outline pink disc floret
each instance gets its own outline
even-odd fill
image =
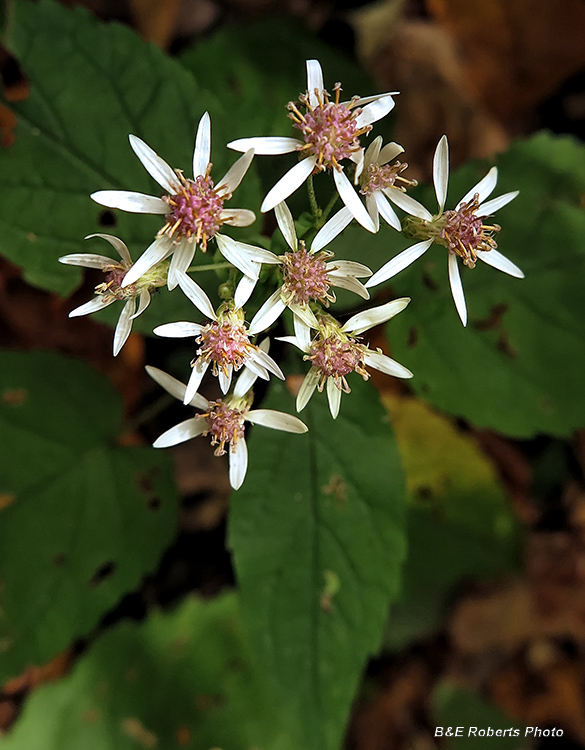
[[[214,452],[216,456],[223,455],[226,453],[225,446],[226,443],[230,444],[232,449],[237,445],[238,440],[244,436],[244,421],[246,410],[237,409],[230,406],[220,399],[211,404],[210,411],[201,416],[207,421],[208,428],[204,434],[208,434],[212,437],[211,444],[218,446]]]
[[[208,240],[218,232],[222,224],[221,216],[225,200],[230,197],[229,194],[220,194],[215,190],[213,181],[208,174],[200,175],[193,180],[188,180],[179,174],[182,184],[181,191],[165,198],[169,205],[170,211],[165,217],[167,223],[160,232],[173,236],[176,234],[201,243],[204,249]]]
[[[311,301],[321,301],[326,305],[335,299],[329,292],[330,285],[325,258],[330,258],[333,254],[326,252],[312,254],[307,251],[302,240],[297,249],[287,253],[282,257],[283,285],[283,295],[287,302],[304,306]]]

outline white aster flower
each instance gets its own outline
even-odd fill
[[[283,283],[262,306],[251,322],[250,333],[256,333],[266,330],[280,315],[286,307],[290,308],[294,315],[305,321],[307,325],[317,327],[317,321],[310,307],[310,302],[320,302],[326,307],[337,298],[330,287],[340,287],[354,292],[365,299],[369,299],[369,293],[357,277],[371,277],[371,270],[364,265],[353,261],[332,261],[333,253],[322,250],[340,231],[331,224],[327,233],[321,231],[308,251],[303,240],[298,240],[292,215],[284,201],[275,207],[275,213],[279,227],[290,250],[280,257],[272,253],[272,263],[280,265],[283,279]]]
[[[379,227],[380,215],[391,226],[398,231],[402,231],[401,222],[387,198],[391,192],[399,191],[404,192],[406,186],[416,186],[418,181],[405,179],[401,174],[408,168],[408,164],[397,161],[392,165],[388,163],[405,150],[397,143],[391,142],[382,147],[382,137],[378,136],[365,151],[363,148],[358,158],[354,180],[360,191],[365,197],[366,208],[374,224],[377,233]],[[324,225],[321,232],[327,232],[334,228],[338,234],[355,219],[353,213],[345,206]],[[319,234],[314,240],[318,241]]]
[[[253,148],[255,153],[271,155],[298,152],[301,159],[269,192],[262,203],[261,212],[269,211],[296,191],[310,175],[326,170],[332,170],[338,194],[359,223],[371,232],[375,231],[374,224],[344,172],[341,162],[346,159],[355,160],[360,151],[360,136],[369,133],[373,123],[385,116],[394,106],[391,92],[363,98],[355,97],[347,102],[340,102],[341,84],[335,84],[333,102],[324,87],[322,70],[318,60],[307,60],[307,92],[299,96],[299,104],[289,102],[288,109],[295,128],[301,131],[301,138],[287,137],[259,137],[238,139],[227,146],[241,152]]]
[[[59,258],[59,261],[65,264],[97,269],[106,273],[106,280],[95,288],[96,297],[70,312],[68,317],[76,317],[96,312],[117,301],[125,301],[115,331],[113,345],[113,355],[117,355],[128,338],[131,332],[133,320],[141,314],[149,305],[152,291],[166,284],[169,264],[163,261],[152,267],[133,284],[122,287],[122,280],[133,265],[129,250],[123,241],[114,236],[106,234],[92,234],[85,238],[101,237],[106,240],[118,251],[122,260],[118,261],[102,255],[85,253],[67,255]]]
[[[460,257],[467,267],[474,268],[478,258],[487,264],[517,278],[524,278],[524,272],[498,251],[494,236],[501,228],[497,225],[486,225],[481,221],[507,204],[518,195],[518,191],[509,192],[486,202],[497,183],[497,167],[490,169],[486,176],[459,201],[455,210],[444,210],[447,193],[449,170],[448,141],[444,135],[437,144],[433,164],[433,179],[439,212],[433,216],[423,205],[408,195],[399,191],[393,191],[387,195],[397,205],[413,217],[409,222],[413,235],[422,240],[399,254],[387,263],[368,280],[366,287],[372,287],[394,276],[424,254],[434,242],[448,248],[448,267],[450,286],[457,311],[464,326],[467,322],[467,311],[457,258]]]
[[[177,272],[187,272],[198,246],[205,252],[208,240],[215,237],[221,253],[245,274],[251,272],[246,259],[226,255],[219,231],[224,224],[240,227],[251,225],[255,219],[254,213],[246,209],[225,209],[224,204],[239,185],[252,161],[254,151],[249,148],[216,185],[211,177],[211,126],[209,114],[205,113],[199,122],[193,158],[193,179],[187,179],[180,170],[174,170],[144,142],[136,136],[129,135],[131,147],[149,173],[167,193],[161,197],[120,190],[104,190],[91,194],[92,199],[102,205],[135,213],[160,214],[165,216],[165,223],[153,242],[138,260],[123,281],[123,287],[132,284],[158,262],[172,254],[169,272],[169,289],[177,285]]]
[[[178,380],[156,368],[147,366],[146,370],[153,379],[175,397],[200,410],[201,413],[174,426],[161,435],[154,443],[154,447],[159,448],[169,447],[186,441],[199,435],[211,435],[211,444],[216,446],[215,455],[224,455],[229,444],[229,477],[232,488],[238,490],[243,483],[247,471],[248,455],[245,437],[245,422],[255,424],[287,432],[301,434],[307,431],[307,426],[297,417],[280,411],[265,409],[251,410],[253,395],[250,389],[254,381],[254,377],[244,373],[237,379],[233,392],[224,398],[213,401],[209,401],[197,393],[190,399],[186,399],[186,386]],[[268,350],[263,341],[263,351]]]
[[[301,322],[296,325],[296,336],[281,337],[286,341],[295,345],[305,353],[304,359],[311,362],[311,368],[305,377],[297,396],[296,407],[299,412],[305,407],[316,389],[321,393],[326,386],[329,407],[333,418],[337,417],[340,408],[342,392],[349,393],[350,389],[345,377],[352,372],[357,372],[366,380],[371,376],[365,368],[368,366],[395,377],[409,378],[414,375],[405,367],[378,350],[373,351],[366,345],[360,342],[359,337],[363,332],[390,319],[403,310],[410,303],[410,298],[400,298],[381,306],[360,312],[353,316],[343,325],[326,313],[319,314],[317,333],[311,338],[311,330]]]
[[[284,380],[284,375],[274,360],[258,346],[250,342],[250,331],[246,328],[244,311],[233,302],[223,302],[216,312],[208,297],[201,287],[184,273],[178,273],[178,282],[182,290],[193,303],[211,322],[206,324],[201,324],[183,321],[161,325],[154,329],[154,333],[160,336],[176,338],[194,337],[199,346],[196,359],[191,363],[192,371],[186,389],[185,404],[192,400],[200,385],[203,377],[211,365],[213,373],[218,377],[222,393],[227,393],[231,385],[233,372],[245,366],[257,377],[269,380],[269,372]]]

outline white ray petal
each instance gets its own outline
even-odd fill
[[[158,368],[147,365],[145,368],[150,377],[154,380],[171,395],[177,399],[183,402],[186,388],[185,384],[180,381],[169,374],[163,371]]]
[[[351,161],[355,162],[354,180],[354,184],[357,185],[359,184],[360,178],[363,172],[366,167],[365,160],[365,150],[362,148],[357,151],[351,152],[349,157]]]
[[[357,335],[375,326],[385,322],[404,310],[410,301],[410,297],[402,297],[394,300],[383,305],[360,312],[353,316],[342,326],[341,331]]]
[[[369,166],[373,163],[378,163],[379,156],[382,146],[383,141],[382,136],[377,136],[370,144],[364,154],[363,163],[363,169],[367,170]]]
[[[303,159],[288,171],[274,186],[267,194],[261,206],[261,212],[264,213],[270,210],[287,198],[299,188],[312,172],[317,160],[317,156],[311,156]]]
[[[407,213],[427,221],[431,221],[433,217],[429,211],[420,203],[405,193],[396,189],[397,190],[388,191],[387,195],[392,202]]]
[[[264,409],[251,410],[246,414],[245,420],[253,424],[261,425],[266,427],[291,433],[301,434],[308,431],[307,426],[298,418],[290,414],[279,411]]]
[[[231,487],[237,491],[242,485],[245,479],[248,463],[248,453],[245,439],[241,437],[234,448],[229,450],[229,479]]]
[[[326,388],[329,406],[332,417],[336,419],[339,413],[341,403],[342,391],[337,386],[334,378],[328,376]]]
[[[278,318],[287,307],[281,299],[281,287],[279,287],[266,301],[261,307],[251,321],[249,328],[250,335],[254,335],[269,328]]]
[[[293,217],[286,203],[283,201],[275,206],[274,209],[275,214],[278,225],[288,245],[293,251],[297,249],[298,243]]]
[[[372,124],[387,115],[395,106],[395,100],[390,96],[384,96],[364,106],[361,113],[354,119],[359,129],[360,128]]]
[[[212,304],[209,298],[205,292],[192,278],[185,274],[179,274],[178,277],[181,290],[200,311],[202,313],[212,320],[218,320]]]
[[[413,377],[413,373],[408,369],[383,353],[375,352],[368,350],[365,356],[365,364],[391,376],[402,378],[409,378]]]
[[[113,235],[102,233],[94,233],[86,236],[84,239],[90,239],[96,237],[104,239],[115,248],[124,262],[131,264],[132,260],[127,245],[120,239]]]
[[[448,141],[446,135],[443,135],[439,141],[435,151],[433,162],[433,179],[437,201],[439,208],[439,213],[443,212],[444,207],[447,194],[449,171],[449,154]]]
[[[317,369],[312,367],[304,378],[297,395],[296,402],[296,406],[297,412],[301,412],[305,407],[314,393],[319,381],[319,373]]]
[[[244,227],[250,226],[256,220],[256,216],[254,212],[248,209],[243,209],[222,209],[220,216],[222,222],[228,224],[229,226]]]
[[[68,316],[71,318],[93,313],[105,308],[117,300],[113,299],[106,299],[101,295],[100,295],[93,298],[89,301],[71,311]]]
[[[202,380],[210,364],[209,361],[199,357],[196,361],[192,369],[185,391],[183,402],[184,404],[188,404],[192,401],[200,386]]]
[[[324,248],[348,226],[354,218],[352,212],[345,206],[326,222],[322,228],[318,231],[313,240],[310,249],[311,253],[315,253]]]
[[[125,287],[135,282],[144,274],[157,264],[166,258],[172,252],[173,248],[172,240],[164,235],[156,238],[153,242],[133,265],[123,279],[121,286]]]
[[[250,355],[253,360],[261,366],[278,377],[279,379],[284,380],[285,378],[280,368],[270,355],[258,347],[257,347],[252,350]]]
[[[153,331],[154,334],[159,336],[171,338],[182,338],[195,337],[199,336],[205,326],[196,323],[184,321],[178,321],[180,322],[167,323],[156,327]]]
[[[498,251],[496,250],[485,251],[475,250],[477,257],[487,264],[516,278],[525,278],[525,275],[520,268]]]
[[[294,315],[293,321],[293,325],[296,339],[301,350],[306,353],[309,352],[311,340],[311,328],[300,318]]]
[[[227,235],[217,235],[220,239],[220,243],[229,244],[233,249],[234,253],[241,253],[253,263],[258,264],[266,263],[267,264],[280,264],[281,260],[278,256],[269,250],[259,246],[253,245],[235,240]]]
[[[241,398],[245,396],[253,386],[259,376],[247,366],[245,366],[238,377],[234,386],[233,393],[236,398]]]
[[[132,327],[132,318],[136,308],[136,298],[132,297],[127,301],[122,310],[115,330],[113,342],[113,356],[117,356],[117,355],[129,337]]]
[[[373,233],[377,230],[373,221],[348,178],[343,171],[335,169],[333,171],[336,186],[339,194],[346,207],[350,210],[354,217],[364,228]]]
[[[331,277],[330,280],[332,286],[342,288],[352,292],[364,299],[369,299],[370,295],[368,291],[362,283],[358,281],[353,277],[349,276],[341,276],[337,277]]]
[[[210,162],[211,152],[211,125],[209,113],[206,111],[199,121],[193,157],[193,174],[194,178],[204,175]]]
[[[379,212],[388,224],[393,228],[400,232],[402,231],[401,222],[390,203],[381,191],[375,191],[373,194]]]
[[[498,175],[498,171],[496,167],[492,167],[483,179],[478,183],[462,198],[457,207],[472,200],[476,193],[478,195],[480,204],[486,200],[496,187]]]
[[[158,184],[162,186],[168,194],[175,194],[180,191],[181,185],[180,181],[175,172],[154,150],[138,137],[131,134],[129,137],[130,144],[133,150],[138,157],[145,168]]]
[[[355,261],[337,260],[327,262],[326,266],[329,275],[334,277],[340,275],[360,277],[368,277],[372,275],[372,271],[366,266]]]
[[[158,448],[164,448],[173,446],[186,441],[202,434],[208,427],[206,420],[200,417],[195,417],[184,421],[176,425],[165,432],[153,443],[153,447]]]
[[[290,137],[275,137],[254,137],[238,139],[226,144],[229,148],[244,153],[253,150],[256,155],[277,155],[294,152],[302,146],[303,142],[298,139]]]
[[[235,290],[234,297],[234,301],[236,308],[241,308],[246,304],[253,292],[257,282],[257,278],[251,278],[245,275],[243,275]]]
[[[311,328],[318,328],[318,323],[317,318],[311,309],[307,304],[303,305],[290,302],[288,306],[294,315],[294,319],[299,319],[307,326]]]
[[[410,265],[426,252],[432,244],[433,240],[426,240],[410,247],[400,253],[389,261],[381,268],[366,282],[365,286],[370,288],[379,284],[391,278]]]
[[[356,100],[352,100],[341,103],[349,106],[351,104],[355,107],[361,107],[372,102],[374,102],[382,98],[395,96],[401,92],[393,91],[395,92],[386,92],[378,94],[365,97],[361,97]]]
[[[95,202],[106,207],[119,209],[133,213],[161,214],[165,214],[169,212],[169,204],[161,199],[157,197],[130,191],[116,190],[103,190],[92,193],[90,196]]]
[[[498,197],[484,203],[483,203],[475,213],[477,217],[481,218],[492,214],[513,200],[520,193],[517,190],[503,194]]]
[[[228,392],[231,385],[233,373],[233,365],[229,364],[226,369],[227,371],[220,370],[218,374],[218,379],[221,391],[224,395]]]
[[[317,60],[306,60],[307,80],[307,91],[309,98],[309,102],[312,107],[318,106],[319,102],[319,97],[323,98],[324,83],[322,70],[320,64]],[[320,94],[318,98],[316,91]]]
[[[225,191],[232,193],[237,189],[246,173],[254,157],[254,149],[251,148],[233,164],[218,185],[217,189],[220,194]]]
[[[131,318],[133,320],[143,313],[146,309],[150,303],[151,299],[150,293],[147,289],[143,289],[140,293],[139,300],[139,304],[138,308]]]
[[[381,150],[379,155],[377,159],[377,163],[382,166],[388,163],[394,159],[400,154],[404,152],[404,148],[399,144],[395,142],[388,142]]]
[[[466,326],[467,320],[467,311],[457,258],[455,254],[450,252],[449,255],[448,267],[449,273],[449,280],[452,294],[458,314],[464,326]]]
[[[111,258],[95,254],[72,254],[60,257],[59,262],[70,265],[102,270],[104,266],[109,266],[118,263]]]
[[[188,240],[187,238],[183,238],[175,247],[168,270],[168,279],[167,284],[170,292],[179,284],[179,275],[187,272],[193,260],[196,250],[196,244]]]
[[[268,371],[252,358],[249,356],[244,365],[246,369],[250,371],[253,375],[255,379],[259,377],[264,380],[268,381],[270,378]]]
[[[367,210],[374,223],[375,231],[378,232],[379,230],[380,222],[379,218],[380,214],[377,203],[376,198],[376,193],[366,195],[365,201]]]
[[[258,260],[258,256],[249,250],[254,246],[248,246],[234,240],[227,235],[217,234],[215,236],[218,247],[221,253],[227,260],[244,274],[252,278],[257,278],[259,273]]]

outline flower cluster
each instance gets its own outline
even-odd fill
[[[335,83],[332,95],[325,89],[321,67],[315,59],[307,63],[307,90],[287,106],[295,136],[242,138],[226,145],[243,154],[219,181],[212,180],[210,117],[206,112],[200,120],[195,141],[191,179],[169,165],[138,137],[130,134],[130,145],[148,172],[165,192],[158,196],[122,190],[100,190],[91,196],[99,205],[136,213],[160,214],[162,227],[134,264],[126,245],[115,236],[99,234],[118,251],[121,261],[92,253],[63,256],[61,262],[101,270],[105,275],[92,300],[71,312],[71,316],[85,315],[122,300],[124,304],[114,336],[114,355],[118,354],[130,334],[133,320],[148,307],[152,292],[167,285],[170,291],[177,287],[193,304],[197,322],[178,321],[161,324],[153,330],[157,336],[194,339],[194,354],[186,384],[151,366],[146,369],[153,379],[175,397],[199,412],[159,436],[154,447],[167,447],[200,435],[209,435],[217,456],[228,453],[230,482],[237,490],[244,480],[247,467],[246,422],[300,434],[308,429],[297,416],[253,407],[255,379],[285,378],[278,364],[269,354],[269,339],[255,340],[273,326],[285,311],[295,333],[278,337],[301,350],[308,368],[296,399],[297,412],[303,410],[315,392],[325,390],[332,418],[338,417],[343,393],[349,393],[352,372],[368,380],[371,368],[402,379],[414,374],[378,349],[371,349],[362,334],[400,313],[411,300],[405,297],[361,310],[342,323],[331,312],[336,288],[349,290],[365,301],[370,297],[369,289],[395,276],[436,244],[446,248],[451,292],[463,326],[468,320],[458,261],[472,270],[478,259],[520,279],[523,272],[495,248],[499,227],[487,218],[518,195],[515,191],[487,201],[498,181],[495,167],[450,210],[446,210],[449,164],[447,137],[440,139],[432,167],[438,210],[434,215],[406,192],[417,183],[405,176],[408,165],[399,159],[404,149],[396,143],[383,144],[381,136],[366,142],[374,123],[393,110],[395,92],[341,101],[341,84]],[[261,212],[273,211],[286,248],[282,255],[235,239],[224,233],[224,225],[238,228],[251,225],[257,217],[250,209],[225,209],[256,155],[277,155],[297,152],[298,162],[271,188],[261,204]],[[380,231],[380,217],[392,228],[418,240],[374,272],[357,260],[337,260],[330,244],[354,220],[371,233]],[[217,309],[189,273],[197,249],[205,253],[212,241],[231,268],[230,281]],[[330,172],[343,207],[328,220],[316,205],[311,180],[321,172]],[[285,200],[307,180],[314,215],[314,227],[300,233]],[[245,308],[260,279],[269,294],[248,323]],[[206,375],[216,376],[221,397],[211,401],[199,393]],[[407,214],[401,222],[394,206]]]

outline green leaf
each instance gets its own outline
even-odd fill
[[[436,726],[442,728],[445,745],[450,750],[474,750],[484,743],[497,744],[498,749],[509,750],[521,750],[530,746],[529,740],[525,740],[527,730],[505,715],[500,709],[473,693],[453,686],[444,681],[436,689],[433,698]]]
[[[310,430],[303,436],[255,429],[249,442],[250,466],[246,484],[233,496],[230,521],[230,538],[241,593],[242,611],[258,656],[293,729],[306,750],[338,750],[348,713],[367,658],[378,649],[389,604],[399,584],[400,563],[404,556],[404,479],[392,430],[374,389],[356,377],[335,421],[330,416],[325,395],[316,393],[302,415]],[[291,412],[292,400],[280,385],[274,385],[265,405]]]
[[[383,399],[391,415],[406,474],[409,504],[408,513],[408,553],[402,580],[401,594],[392,609],[385,639],[385,646],[399,650],[415,639],[428,636],[437,628],[443,616],[448,598],[458,584],[469,579],[498,575],[518,566],[518,527],[494,468],[471,437],[461,433],[444,417],[434,412],[422,401],[409,397],[397,398],[386,394]]]
[[[3,177],[0,187],[0,252],[24,269],[26,279],[37,286],[66,295],[81,282],[81,270],[56,262],[60,255],[76,252],[107,252],[84,247],[83,236],[100,231],[116,234],[127,243],[135,260],[145,250],[161,227],[161,217],[107,211],[89,198],[90,193],[102,189],[121,189],[160,195],[162,190],[148,174],[128,144],[130,132],[142,138],[172,166],[191,174],[194,142],[199,119],[207,109],[211,114],[213,175],[218,181],[238,156],[225,148],[223,119],[228,116],[217,98],[197,83],[189,71],[122,25],[100,23],[81,8],[67,9],[48,0],[37,3],[15,0],[13,17],[7,37],[7,46],[18,59],[31,85],[29,98],[9,105],[18,117],[15,144],[0,152],[0,167]],[[234,195],[233,208],[260,202],[259,190],[253,171]],[[187,309],[183,295],[177,292],[169,299],[180,310]]]
[[[188,750],[210,750],[213,746],[231,750],[250,750],[253,746],[267,750],[298,750],[280,731],[279,720],[270,697],[261,681],[242,636],[236,596],[229,594],[211,602],[189,599],[169,614],[155,613],[143,624],[123,623],[102,636],[80,660],[71,675],[57,683],[41,687],[30,698],[12,733],[1,738],[6,750],[72,750],[114,747],[118,750],[135,750],[139,748],[184,748]]]
[[[144,575],[153,569],[174,532],[177,500],[167,457],[148,448],[122,448],[115,445],[121,422],[120,396],[104,378],[83,363],[46,352],[3,352],[0,380],[0,449],[3,458],[0,474],[0,568],[0,682],[31,664],[43,664],[69,645],[77,637],[87,634],[102,616],[126,592],[137,586]]]
[[[521,195],[495,215],[503,230],[497,236],[499,249],[525,272],[526,279],[515,279],[479,261],[474,271],[462,267],[462,278],[469,314],[467,329],[460,324],[450,293],[447,270],[447,251],[439,245],[432,246],[423,257],[384,285],[393,295],[413,298],[406,312],[393,320],[389,332],[394,355],[415,373],[409,385],[434,406],[479,426],[517,437],[531,437],[541,432],[564,437],[585,423],[585,401],[581,396],[583,372],[585,368],[585,339],[582,330],[585,308],[582,280],[585,276],[585,214],[581,203],[585,187],[585,147],[570,139],[543,134],[515,144],[497,160],[500,178],[494,196],[519,188]],[[331,247],[338,257],[347,257],[351,248],[361,247],[360,259],[375,270],[409,244],[404,237],[386,227],[366,238],[358,227],[349,227]],[[452,207],[485,174],[490,164],[474,162],[452,175],[447,206]],[[436,210],[434,194],[430,190],[416,195],[431,210]]]

